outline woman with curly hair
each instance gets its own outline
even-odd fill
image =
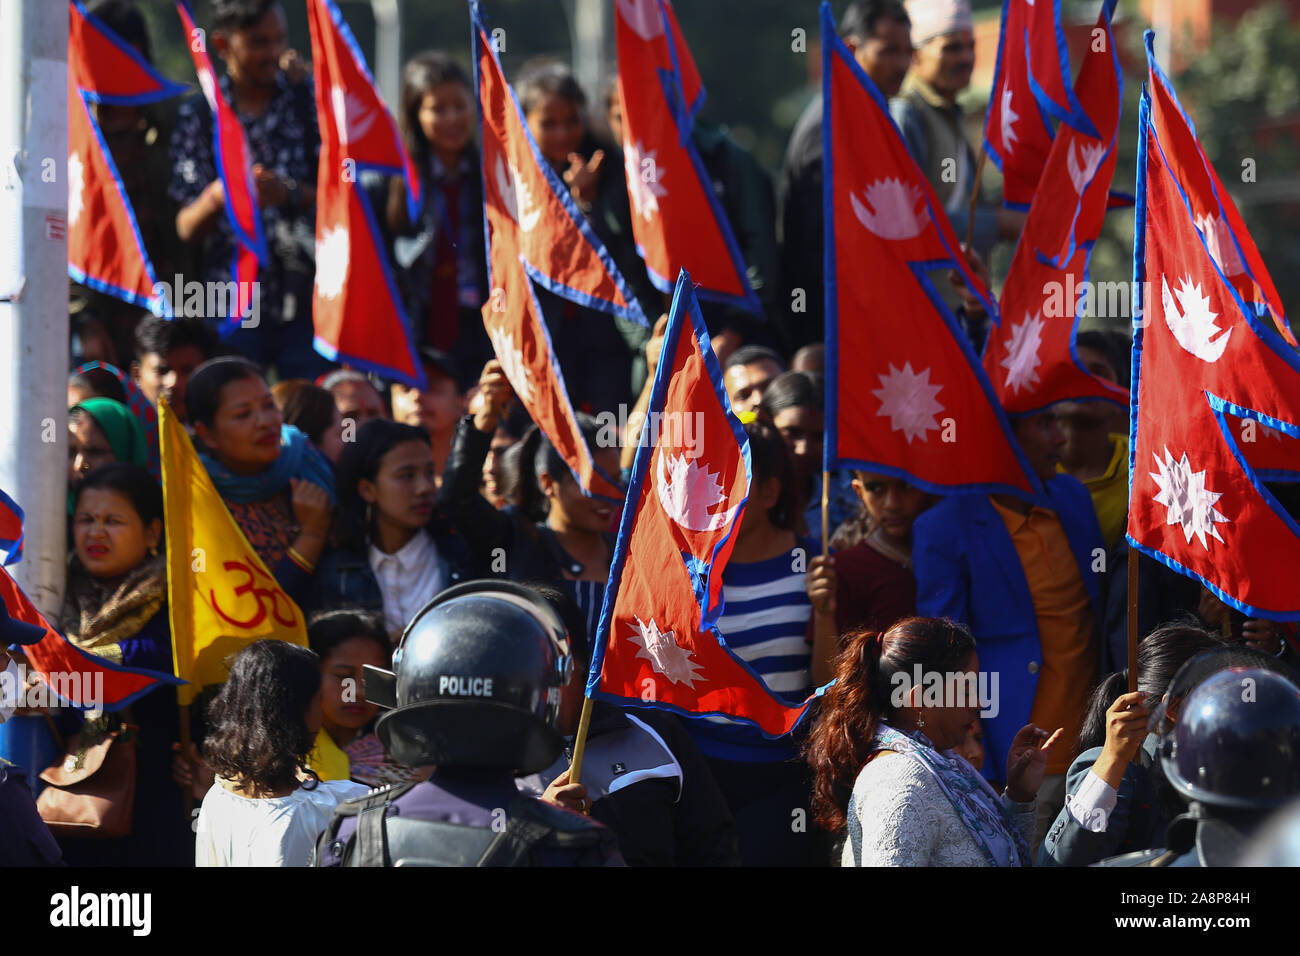
[[[883,633],[862,631],[853,636],[837,661],[836,683],[826,692],[819,718],[804,751],[815,777],[813,813],[816,822],[831,833],[848,832],[841,860],[843,866],[1030,866],[1029,843],[1033,835],[1036,799],[1049,753],[1063,731],[1048,733],[1031,724],[1019,730],[1008,753],[1006,790],[1000,794],[954,749],[963,744],[981,705],[977,693],[978,660],[973,637],[961,625],[942,619],[908,618]],[[941,678],[943,693],[934,695],[934,676]]]
[[[209,709],[210,730],[204,745],[204,761],[216,771],[216,781],[205,796],[197,823],[196,866],[307,866],[317,837],[326,828],[336,804],[367,792],[365,786],[347,781],[322,782],[305,765],[323,721],[320,662],[315,652],[276,639],[252,642],[235,657],[229,678]]]

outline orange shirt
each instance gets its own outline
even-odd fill
[[[1037,620],[1042,660],[1028,662],[1029,671],[1039,675],[1030,721],[1050,732],[1061,726],[1065,731],[1050,754],[1046,770],[1047,774],[1063,774],[1068,770],[1098,665],[1097,647],[1093,639],[1094,613],[1067,535],[1055,512],[1035,506],[1026,516],[992,501],[1008,529],[1027,580]]]

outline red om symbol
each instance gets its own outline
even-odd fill
[[[292,603],[269,574],[262,570],[250,559],[247,564],[239,561],[227,561],[222,564],[226,571],[239,570],[245,573],[246,581],[234,589],[234,595],[238,597],[250,593],[257,599],[258,608],[250,619],[243,621],[231,617],[222,610],[215,597],[215,591],[209,590],[210,603],[221,617],[234,626],[246,629],[257,628],[265,619],[267,615],[266,597],[271,599],[271,613],[276,622],[285,627],[292,627],[297,623],[292,611]],[[280,601],[282,597],[289,606],[289,618],[281,617]],[[256,580],[260,577],[268,581],[271,587],[256,587]]]

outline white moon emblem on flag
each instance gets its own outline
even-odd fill
[[[628,25],[642,40],[649,41],[665,32],[657,0],[617,0],[618,11],[622,18]]]
[[[375,119],[375,110],[367,108],[360,100],[336,84],[331,89],[331,102],[336,126],[341,142],[345,144],[360,140],[367,134]]]
[[[316,245],[316,262],[315,285],[316,293],[322,298],[331,300],[337,298],[341,293],[347,278],[350,254],[348,229],[343,226],[325,228]]]
[[[533,389],[531,371],[524,359],[521,351],[515,344],[513,336],[500,326],[491,329],[490,337],[495,353],[502,366],[502,370],[519,400],[526,406],[532,401]]]
[[[1012,107],[1012,91],[1009,86],[1003,91],[1001,109],[1001,129],[1002,139],[1009,152],[1014,152],[1014,148],[1018,139],[1018,134],[1014,131],[1014,126],[1020,116]]]
[[[1106,153],[1105,145],[1101,143],[1086,146],[1077,141],[1069,149],[1067,155],[1067,168],[1075,192],[1081,195],[1097,171]]]
[[[1190,354],[1208,363],[1214,363],[1223,355],[1232,333],[1232,329],[1221,330],[1215,322],[1218,314],[1210,310],[1208,297],[1204,296],[1199,283],[1193,283],[1190,275],[1181,279],[1179,288],[1171,293],[1166,277],[1161,275],[1161,294],[1165,323],[1181,347]]]
[[[891,177],[870,183],[864,191],[866,205],[850,190],[850,199],[855,215],[865,228],[880,237],[891,240],[905,240],[919,235],[928,225],[929,215],[924,206],[924,192],[914,183],[906,183]]]
[[[533,202],[529,188],[521,179],[517,169],[512,163],[508,165],[499,156],[496,161],[494,174],[497,188],[503,199],[507,212],[524,233],[531,231],[540,219],[541,211]]]
[[[715,514],[710,510],[726,502],[727,496],[718,479],[718,475],[683,455],[671,455],[665,450],[660,450],[656,479],[657,496],[664,510],[675,523],[691,531],[708,532],[722,527],[734,517],[739,505]]]

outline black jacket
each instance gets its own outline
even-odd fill
[[[599,701],[594,707],[581,776],[591,802],[591,816],[616,834],[623,857],[629,866],[739,866],[741,862],[736,824],[706,762],[685,730],[671,716],[649,709],[638,709],[635,716]],[[554,765],[537,776],[543,787],[569,767],[572,753],[567,753]]]

